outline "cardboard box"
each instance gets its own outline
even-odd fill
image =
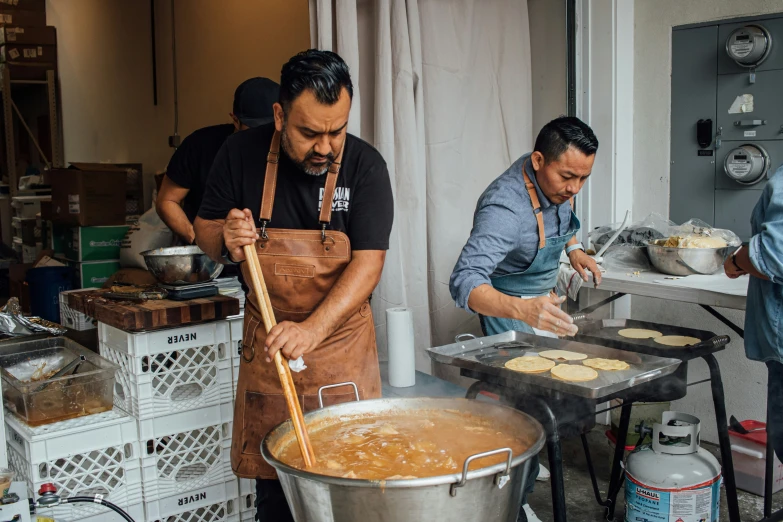
[[[54,249],[57,254],[74,261],[93,261],[114,260],[119,258],[121,241],[129,230],[129,226],[77,227],[70,227],[58,226],[54,228],[53,242]]]
[[[74,284],[75,288],[101,288],[106,281],[116,272],[120,270],[120,265],[119,260],[93,261],[91,262],[76,262],[71,260],[67,260],[67,264],[75,269],[75,277]]]
[[[22,45],[27,44],[55,46],[57,42],[56,39],[56,30],[54,26],[38,27],[26,27],[11,25],[0,26],[0,44],[18,44]]]
[[[46,26],[46,13],[42,10],[26,10],[0,3],[0,24],[6,25],[38,27],[42,27]]]
[[[0,63],[12,62],[19,63],[56,63],[56,46],[48,45],[22,44],[11,43],[0,46]]]
[[[52,170],[50,176],[52,188],[52,221],[56,224],[79,226],[108,226],[125,225],[126,171],[118,167],[109,165],[78,163],[72,164],[73,168]]]
[[[19,10],[36,11],[45,12],[46,0],[0,0],[0,5],[3,6],[13,7]]]

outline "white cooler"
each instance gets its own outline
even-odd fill
[[[729,430],[737,488],[764,497],[765,472],[766,464],[766,449],[767,435],[766,431],[758,431],[747,434],[742,434]],[[775,456],[773,470],[773,493],[783,489],[783,464]],[[752,420],[741,421],[742,426],[749,430],[766,427],[765,423]]]

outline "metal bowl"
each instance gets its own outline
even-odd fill
[[[653,266],[661,273],[678,276],[701,275],[709,275],[719,272],[722,268],[724,263],[730,254],[737,247],[709,248],[690,248],[668,247],[659,245],[651,241],[647,246],[647,252]]]
[[[223,269],[223,265],[211,259],[197,246],[184,246],[178,247],[161,248],[147,251],[141,253],[149,270],[160,283],[171,285],[186,285],[210,281],[218,276]]]

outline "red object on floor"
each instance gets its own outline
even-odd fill
[[[617,439],[613,432],[610,429],[605,432],[606,436],[611,443],[616,446],[617,442]],[[626,445],[625,447],[625,451],[631,451],[635,449],[635,445]]]
[[[499,396],[496,394],[484,391],[481,391],[480,394],[488,397],[493,399],[494,400],[499,401]]]
[[[746,440],[765,446],[767,443],[767,433],[765,429],[762,431],[757,431],[746,434],[740,433],[729,428],[731,435]],[[739,422],[745,429],[750,430],[762,428],[766,428],[766,423],[754,420],[747,420]]]

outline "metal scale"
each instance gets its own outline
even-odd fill
[[[159,284],[159,286],[167,291],[167,299],[181,301],[214,296],[219,293],[217,284],[214,280],[206,282],[183,285],[175,285]]]

